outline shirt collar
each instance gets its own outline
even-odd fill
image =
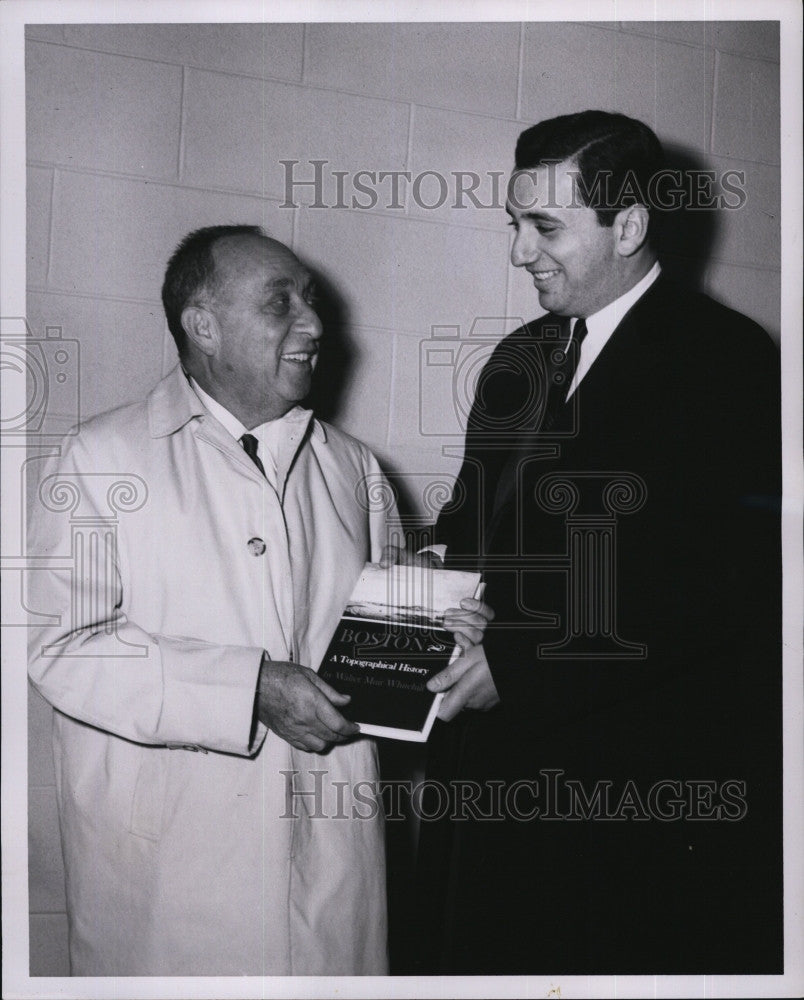
[[[192,376],[188,376],[189,384],[207,410],[227,431],[234,439],[239,441],[243,434],[248,433],[247,428],[232,413],[206,392],[202,388]]]
[[[621,296],[610,303],[594,314],[586,318],[587,329],[589,333],[601,338],[607,338],[613,333],[626,313],[658,278],[662,272],[658,260],[641,280]],[[572,326],[573,332],[578,318],[572,318]]]
[[[153,438],[164,437],[177,431],[194,418],[202,418],[208,414],[214,417],[236,440],[246,432],[239,420],[202,390],[180,365],[176,365],[154,388],[148,396],[149,426]],[[294,422],[312,422],[312,434],[325,443],[327,439],[326,426],[313,417],[312,411],[296,406],[286,415]],[[220,408],[220,416],[213,408]],[[255,428],[255,437],[261,429]],[[215,406],[207,406],[207,400]],[[201,392],[206,398],[202,400]]]
[[[282,435],[282,429],[304,431],[312,418],[312,411],[297,405],[280,417],[248,430],[237,417],[211,396],[205,392],[192,376],[188,376],[190,385],[208,411],[238,442],[244,434],[250,433],[263,443],[276,439],[276,435]],[[319,427],[318,422],[314,420],[313,431]]]

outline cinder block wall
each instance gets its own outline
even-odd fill
[[[422,364],[424,344],[457,327],[466,336],[477,317],[497,318],[481,326],[481,343],[540,313],[531,282],[507,263],[510,235],[500,209],[455,207],[454,171],[473,171],[486,178],[476,194],[484,205],[491,199],[489,171],[508,172],[518,131],[538,119],[591,107],[619,110],[647,121],[668,145],[698,167],[745,171],[746,203],[740,211],[720,212],[707,239],[682,248],[682,263],[699,271],[703,289],[761,322],[778,340],[780,323],[778,26],[772,23],[611,23],[600,24],[242,25],[31,26],[27,46],[28,158],[28,319],[38,337],[51,325],[81,342],[81,417],[140,398],[176,360],[158,300],[164,263],[181,235],[200,225],[236,221],[259,223],[323,272],[337,299],[331,333],[339,342],[338,393],[329,393],[333,420],[371,445],[390,472],[404,477],[406,500],[426,519],[433,516],[423,491],[435,478],[449,483],[460,460],[460,425],[455,414],[452,371]],[[51,710],[32,692],[29,754],[31,973],[66,975],[66,918],[50,744]],[[441,194],[435,176],[421,177],[417,200],[406,183],[393,209],[389,183],[378,184],[378,204],[370,209],[332,207],[338,202],[333,171],[440,171],[450,182],[448,203],[429,210]],[[279,160],[296,160],[294,179],[311,179],[313,159],[325,160],[325,208],[311,208],[311,188],[293,188],[294,208],[284,207],[287,175]],[[347,178],[344,202],[354,193]]]

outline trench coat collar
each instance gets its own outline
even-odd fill
[[[149,395],[147,401],[150,433],[153,438],[165,437],[178,431],[193,419],[208,417],[208,412],[197,395],[193,390],[181,365],[176,365],[154,388]],[[326,427],[312,415],[312,411],[297,407],[300,422],[303,418],[311,422],[311,433],[323,442],[327,441]]]

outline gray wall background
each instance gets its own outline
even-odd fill
[[[448,483],[459,465],[460,441],[449,371],[420,373],[423,345],[433,338],[433,327],[458,327],[465,336],[478,316],[498,318],[484,327],[493,339],[541,312],[529,276],[509,267],[510,234],[502,210],[420,207],[407,191],[403,209],[387,208],[387,184],[376,209],[309,208],[310,194],[298,189],[299,208],[282,208],[285,175],[278,161],[299,159],[298,176],[311,177],[310,159],[328,160],[328,171],[509,171],[517,133],[536,120],[589,107],[619,110],[650,123],[680,162],[718,171],[745,171],[746,205],[707,220],[670,260],[678,269],[695,275],[704,290],[761,322],[778,341],[780,328],[779,26],[770,22],[670,23],[609,22],[580,24],[61,25],[28,27],[26,45],[28,193],[28,319],[37,337],[54,325],[81,345],[81,417],[142,397],[176,361],[158,298],[164,264],[178,240],[191,228],[221,222],[259,223],[321,271],[334,294],[327,314],[335,351],[319,398],[335,423],[367,442],[398,481],[411,510],[432,519],[424,491],[435,479]],[[66,915],[50,741],[51,709],[31,691],[29,749],[31,973],[66,975]],[[422,200],[436,201],[438,188],[422,184]],[[76,417],[64,412],[65,429]]]

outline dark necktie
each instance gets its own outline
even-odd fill
[[[246,453],[259,470],[261,474],[265,477],[265,469],[258,455],[258,442],[256,437],[249,433],[244,433],[239,440]]]
[[[585,319],[579,318],[576,323],[570,340],[564,340],[560,347],[561,353],[557,356],[563,359],[552,371],[552,383],[540,429],[542,433],[552,433],[557,421],[565,420],[565,411],[568,405],[567,396],[579,362],[582,342],[588,332]]]
[[[571,344],[574,348],[566,374],[566,389],[568,392],[579,363],[580,359],[582,343],[588,332],[586,322],[584,318],[580,318],[576,321],[572,336]]]

